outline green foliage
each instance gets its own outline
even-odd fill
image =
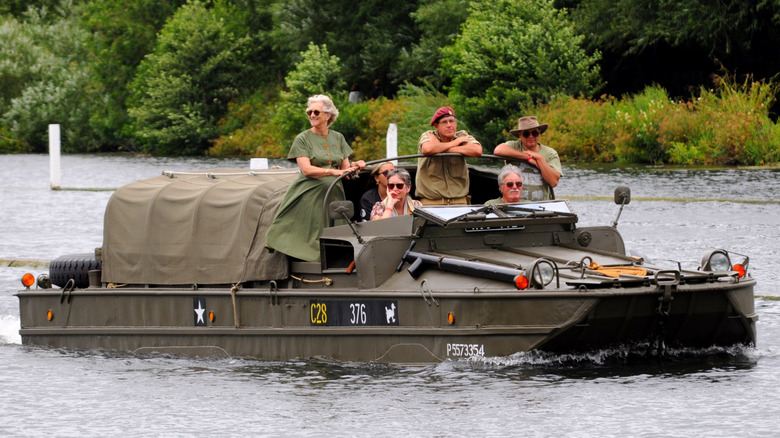
[[[384,83],[398,61],[398,54],[404,47],[410,47],[417,37],[411,14],[417,7],[417,1],[392,2],[373,0],[356,2],[352,0],[292,0],[277,2],[274,8],[275,27],[272,34],[273,46],[285,65],[293,65],[300,60],[299,53],[305,50],[310,43],[327,46],[332,54],[341,59],[345,82],[349,84],[358,83],[364,91],[369,90],[373,80],[378,78]]]
[[[741,74],[752,74],[757,78],[770,78],[780,71],[780,59],[777,55],[777,47],[780,42],[780,0],[663,0],[581,0],[571,13],[580,34],[589,36],[585,41],[588,50],[600,50],[603,55],[602,72],[610,93],[617,94],[636,92],[651,82],[661,84],[675,96],[687,96],[691,90],[709,82],[709,76],[720,62]]]
[[[346,88],[346,83],[343,78],[341,62],[338,57],[329,53],[327,46],[317,46],[311,42],[306,51],[300,53],[301,61],[295,65],[295,69],[286,76],[285,82],[289,91],[282,93],[283,99],[290,101],[299,101],[315,94],[324,94],[333,90],[339,90],[343,93]]]
[[[303,112],[306,99],[313,94],[329,94],[342,112],[334,127],[345,135],[360,159],[382,156],[388,123],[398,123],[400,154],[413,154],[434,110],[444,104],[456,107],[460,127],[472,132],[488,149],[505,138],[519,115],[535,114],[551,126],[544,139],[567,161],[588,161],[699,164],[760,164],[780,161],[780,129],[770,116],[778,90],[776,82],[752,79],[773,77],[780,69],[777,47],[780,42],[780,0],[669,1],[645,0],[413,0],[408,2],[283,0],[0,0],[0,152],[45,152],[48,123],[61,123],[64,152],[83,152],[127,149],[159,154],[193,154],[285,156],[294,135],[310,127]],[[357,82],[366,93],[378,77],[390,98],[353,104],[346,101],[347,86]],[[710,76],[714,57],[741,74],[717,76],[714,88],[699,88]],[[605,79],[613,94],[626,96],[589,99]],[[697,93],[690,101],[678,101],[690,89]]]
[[[0,94],[0,104],[1,122],[14,144],[32,152],[42,152],[48,149],[48,124],[61,123],[63,152],[94,151],[100,146],[91,135],[89,127],[89,113],[84,96],[88,83],[84,60],[87,56],[82,44],[86,37],[84,30],[79,26],[69,2],[65,1],[51,12],[48,8],[31,9],[25,14],[24,22],[7,17],[0,26],[0,34],[4,43],[0,51],[0,77],[4,86]],[[50,14],[57,14],[55,19]]]
[[[685,164],[692,162],[691,157],[697,158],[703,164],[742,164],[759,165],[777,161],[780,156],[778,130],[769,116],[769,110],[774,103],[780,88],[780,84],[775,82],[755,81],[750,78],[738,83],[735,77],[726,73],[722,76],[715,76],[715,89],[700,88],[700,96],[690,104],[682,106],[695,114],[698,124],[684,135],[674,136],[664,132],[664,138],[685,144],[685,148],[679,146],[672,151],[670,162]]]
[[[665,163],[689,165],[760,165],[775,162],[780,158],[780,129],[769,117],[769,109],[774,102],[780,87],[777,83],[749,80],[739,83],[731,75],[716,76],[715,89],[701,89],[699,96],[690,101],[678,102],[671,100],[665,90],[657,86],[649,87],[642,92],[619,100],[607,96],[595,101],[570,97],[561,97],[534,110],[543,122],[551,124],[543,142],[555,148],[566,162],[586,161],[660,164]]]
[[[6,127],[0,125],[0,153],[24,153],[29,152],[29,148],[27,144],[19,140],[12,138],[10,133]]]
[[[0,39],[5,43],[0,46],[0,81],[3,85],[0,89],[0,111],[5,112],[12,99],[19,96],[23,90],[30,82],[40,79],[44,73],[33,66],[48,54],[43,48],[35,44],[33,37],[24,24],[11,17],[7,17],[0,22]]]
[[[22,18],[24,14],[31,10],[37,11],[44,10],[51,11],[58,7],[61,2],[60,0],[2,0],[0,3],[0,16],[8,14],[17,18]]]
[[[230,104],[228,114],[219,122],[220,130],[225,133],[214,141],[214,145],[209,150],[209,155],[220,156],[246,156],[280,158],[286,158],[286,150],[281,140],[282,135],[279,127],[273,123],[272,116],[279,100],[278,89],[274,90],[261,89],[248,97]]]
[[[106,149],[136,149],[129,135],[122,135],[123,128],[130,123],[126,103],[130,95],[128,87],[136,73],[136,69],[146,55],[154,48],[157,33],[185,0],[130,0],[119,2],[112,0],[96,0],[85,3],[82,14],[82,23],[91,36],[86,42],[87,47],[91,54],[88,65],[90,81],[90,86],[87,90],[91,116],[89,125]]]
[[[349,134],[348,139],[352,139],[351,144],[355,158],[370,160],[386,157],[386,141],[387,133],[390,123],[397,123],[399,132],[404,129],[403,123],[406,119],[407,103],[403,98],[390,100],[390,99],[381,98],[366,101],[359,104],[346,103],[340,108],[341,112],[336,129],[343,133],[347,130]],[[398,150],[402,149],[400,142]]]
[[[319,46],[311,43],[306,51],[300,53],[301,60],[287,76],[285,80],[288,90],[281,93],[281,101],[278,109],[273,117],[275,124],[280,127],[282,135],[282,141],[289,145],[297,134],[310,127],[305,114],[307,99],[315,94],[326,94],[338,105],[339,100],[346,100],[347,93],[342,71],[342,64],[337,56],[329,54],[327,46]],[[340,90],[336,95],[331,93],[335,90]]]
[[[593,46],[625,54],[640,53],[662,43],[678,46],[694,44],[713,55],[720,57],[730,54],[750,50],[753,45],[760,44],[758,38],[769,33],[776,33],[775,24],[780,17],[780,3],[776,0],[724,0],[715,2],[706,0],[671,1],[645,0],[583,0],[573,13],[583,33],[593,36],[589,41]]]
[[[461,24],[465,21],[469,14],[468,0],[422,0],[417,10],[411,14],[420,33],[419,39],[409,47],[403,47],[400,52],[398,62],[393,67],[391,75],[396,82],[407,82],[418,85],[429,83],[438,88],[448,84],[449,79],[439,67],[442,57],[442,49],[452,43],[459,33]]]
[[[672,103],[665,90],[660,87],[654,86],[647,88],[640,93],[620,101],[610,107],[615,111],[608,116],[614,127],[613,145],[619,162],[628,163],[660,163],[666,161],[666,152],[658,140],[660,122]]]
[[[180,8],[160,33],[155,50],[141,64],[131,87],[132,96],[129,112],[134,121],[134,134],[145,152],[160,154],[199,154],[207,151],[209,140],[218,137],[217,122],[226,111],[230,101],[238,97],[247,83],[253,70],[246,60],[251,56],[252,40],[247,35],[245,12],[224,1],[216,0],[211,8],[199,0],[192,0]]]
[[[530,112],[538,115],[540,121],[550,126],[542,138],[542,143],[554,147],[565,162],[603,162],[608,163],[617,161],[611,141],[615,134],[612,128],[616,126],[614,120],[610,121],[608,115],[616,112],[611,108],[615,103],[615,99],[606,97],[596,100],[580,99],[569,96],[558,96],[551,101]]]
[[[599,81],[598,54],[589,57],[581,47],[583,37],[575,34],[573,24],[568,21],[565,12],[554,9],[552,0],[474,0],[471,5],[471,13],[463,26],[462,33],[453,45],[444,49],[443,67],[452,78],[450,95],[461,117],[472,126],[475,134],[488,148],[506,139],[506,134],[514,119],[534,104],[549,101],[555,94],[590,95],[597,89]]]

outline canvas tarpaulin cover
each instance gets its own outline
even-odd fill
[[[187,284],[222,284],[287,278],[288,272],[288,257],[278,252],[270,253],[265,247],[265,234],[290,183],[300,175],[297,169],[277,169],[249,172],[244,169],[215,169],[201,172],[175,173],[173,177],[166,175],[139,181],[121,187],[110,199],[105,212],[102,254],[102,281],[107,283],[176,285]]]

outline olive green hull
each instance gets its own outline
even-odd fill
[[[755,344],[756,338],[753,292],[755,281],[748,278],[738,283],[720,282],[678,287],[668,305],[668,317],[658,311],[663,294],[655,287],[578,292],[549,291],[521,292],[514,290],[483,292],[414,293],[402,292],[366,293],[294,289],[274,291],[242,290],[236,293],[234,314],[233,297],[228,289],[77,289],[67,294],[52,289],[19,291],[22,343],[60,348],[100,349],[139,353],[167,353],[191,356],[241,357],[269,360],[322,357],[343,361],[369,361],[412,364],[430,363],[473,356],[505,356],[534,349],[559,352],[573,352],[635,343],[664,341],[667,346],[707,347],[714,345]],[[356,312],[356,325],[346,319],[334,327],[321,324],[330,310],[321,311],[322,303],[366,303],[377,300],[396,305],[397,326],[367,325]],[[199,299],[205,304],[201,326],[192,301]]]

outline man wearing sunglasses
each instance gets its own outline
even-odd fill
[[[535,201],[539,200],[554,199],[554,193],[553,188],[557,186],[562,173],[561,163],[557,152],[552,148],[540,143],[539,138],[548,128],[547,124],[539,124],[536,116],[527,116],[518,118],[518,129],[509,131],[512,135],[519,137],[520,141],[510,141],[497,145],[494,151],[494,155],[504,156],[511,159],[506,162],[515,164],[522,168],[523,174],[524,192],[522,198]],[[527,167],[526,163],[530,163],[534,168]]]
[[[465,130],[457,131],[457,121],[454,110],[450,107],[441,107],[434,113],[430,124],[436,129],[422,133],[418,143],[418,152],[427,156],[419,158],[416,179],[416,195],[424,205],[464,205],[469,204],[469,181],[466,156],[477,157],[482,154],[482,145]],[[462,155],[448,157],[430,156],[439,153],[457,153]]]
[[[519,167],[512,164],[507,164],[500,170],[498,177],[499,190],[502,195],[501,197],[487,201],[484,205],[490,205],[512,203],[520,202],[523,190],[523,182],[522,171]]]

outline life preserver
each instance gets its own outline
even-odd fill
[[[88,272],[92,270],[97,270],[101,269],[101,262],[97,260],[94,253],[84,253],[82,254],[69,254],[58,257],[50,262],[49,269],[49,275],[53,285],[64,287],[68,280],[73,279],[77,288],[85,288],[89,287],[89,279]]]

